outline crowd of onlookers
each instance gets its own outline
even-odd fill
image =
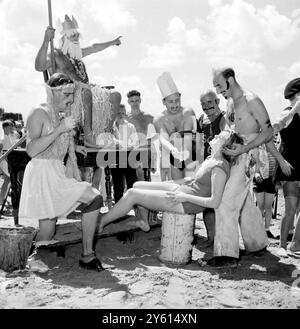
[[[24,133],[24,123],[22,120],[18,121],[15,121],[11,119],[7,119],[0,122],[0,150],[1,156],[22,137]],[[0,195],[0,209],[5,207],[3,204],[6,200],[9,192],[10,184],[10,180],[7,161],[6,158],[0,162],[0,175],[2,176],[3,182],[1,186]]]

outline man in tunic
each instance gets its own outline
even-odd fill
[[[65,14],[65,21],[62,23],[61,36],[59,47],[54,50],[54,59],[56,72],[63,73],[75,82],[76,88],[74,102],[72,106],[72,110],[76,115],[76,120],[83,126],[84,132],[84,139],[86,147],[97,147],[96,142],[97,135],[104,132],[110,124],[118,110],[121,99],[121,95],[117,91],[112,92],[104,88],[89,84],[89,80],[85,65],[82,58],[101,51],[113,45],[117,46],[121,44],[120,36],[114,40],[102,43],[96,43],[88,47],[81,48],[79,40],[78,24],[73,16],[71,21],[69,16]],[[42,72],[46,70],[50,70],[50,74],[54,73],[51,64],[50,53],[48,56],[48,45],[55,35],[55,28],[47,27],[42,45],[37,54],[35,61],[35,69]]]
[[[79,263],[81,267],[102,272],[103,268],[95,254],[93,243],[98,217],[103,201],[100,193],[87,182],[80,182],[73,178],[67,178],[64,160],[67,152],[72,162],[76,161],[75,151],[86,154],[85,146],[74,145],[73,129],[77,122],[71,114],[70,107],[74,99],[74,82],[61,73],[55,73],[48,81],[46,85],[47,95],[47,102],[33,109],[28,117],[26,126],[27,130],[27,143],[26,148],[28,155],[33,159],[27,164],[24,175],[19,210],[19,219],[25,218],[39,221],[39,231],[36,237],[36,241],[51,240],[55,234],[56,220],[60,217],[65,217],[79,206],[82,211],[82,253]],[[60,113],[65,113],[65,118],[60,120]]]

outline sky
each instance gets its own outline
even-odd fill
[[[198,118],[202,112],[199,97],[202,91],[212,87],[212,68],[232,66],[236,72],[237,79],[241,86],[256,93],[263,101],[273,122],[288,103],[283,97],[283,90],[287,82],[296,77],[300,77],[300,0],[116,0],[52,0],[53,24],[55,28],[59,17],[62,21],[65,14],[72,15],[77,19],[82,36],[81,41],[82,48],[96,42],[105,42],[122,35],[122,44],[84,58],[91,83],[102,85],[113,85],[122,95],[122,101],[129,111],[126,94],[131,89],[138,89],[142,95],[141,109],[155,116],[164,110],[156,80],[160,74],[166,71],[170,72],[182,96],[182,105],[192,107]],[[42,73],[34,71],[34,62],[36,54],[42,43],[45,29],[48,24],[48,15],[47,0],[0,0],[0,106],[7,112],[21,112],[25,119],[31,109],[45,100],[45,93]],[[222,98],[221,103],[222,110],[227,106]]]

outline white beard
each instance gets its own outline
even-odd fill
[[[71,42],[68,38],[64,38],[64,40],[62,44],[61,49],[64,55],[68,55],[72,58],[79,60],[83,59],[82,58],[82,51],[79,43],[74,44],[76,43]]]

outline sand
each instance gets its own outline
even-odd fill
[[[56,252],[40,249],[35,261],[31,262],[31,268],[20,272],[6,273],[0,270],[0,308],[5,309],[35,308],[42,309],[189,309],[216,308],[270,308],[275,309],[300,308],[300,283],[295,280],[300,278],[300,258],[280,258],[275,254],[278,249],[278,240],[270,240],[268,251],[260,257],[246,256],[242,258],[237,268],[217,269],[206,266],[199,266],[197,260],[211,258],[211,250],[200,247],[206,235],[202,220],[198,218],[200,227],[197,231],[198,241],[193,248],[192,263],[185,266],[175,267],[161,263],[157,258],[160,248],[161,227],[157,227],[146,233],[139,231],[134,233],[134,241],[124,244],[115,237],[102,238],[97,241],[96,250],[97,254],[107,269],[100,273],[81,269],[78,265],[78,260],[81,250],[81,243],[67,246],[65,257],[58,257]],[[280,194],[277,219],[273,219],[272,233],[278,234],[280,219],[283,213],[283,198]],[[0,222],[11,219],[9,215],[0,218]]]

